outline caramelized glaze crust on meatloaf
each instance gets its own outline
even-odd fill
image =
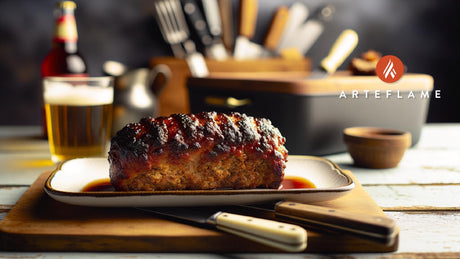
[[[149,118],[142,118],[139,123],[132,123],[127,125],[112,138],[109,154],[111,184],[118,190],[129,191],[176,190],[242,189],[247,188],[278,188],[283,178],[287,155],[287,151],[284,146],[285,139],[268,119],[250,117],[244,114],[232,113],[228,115],[214,112],[204,112],[196,114],[174,114],[169,117]]]

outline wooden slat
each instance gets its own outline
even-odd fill
[[[0,128],[0,138],[4,139],[5,138],[23,137],[26,136],[40,136],[41,134],[41,127],[39,126],[3,126],[1,127]]]
[[[435,212],[384,212],[387,216],[395,220],[400,228],[400,245],[397,253],[429,253],[452,252],[459,252],[460,242],[460,213],[457,211],[439,211]],[[426,256],[422,258],[437,258],[435,257]],[[460,257],[451,257],[454,258],[460,258]]]
[[[48,171],[53,169],[57,166],[51,162],[49,151],[45,153],[0,153],[0,163],[1,167],[0,176],[0,185],[28,185],[32,184],[39,175],[44,171]]]
[[[460,185],[379,185],[375,186],[366,186],[364,187],[382,209],[387,210],[449,210],[460,210]]]
[[[16,187],[2,186],[4,187],[0,187],[0,209],[4,206],[10,205],[14,205],[28,188],[29,187],[23,186]]]

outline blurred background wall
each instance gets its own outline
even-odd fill
[[[334,3],[336,10],[334,19],[326,25],[325,31],[308,53],[316,65],[326,55],[334,40],[343,29],[351,28],[357,31],[360,37],[360,41],[352,56],[357,56],[362,52],[373,49],[385,55],[390,54],[398,56],[408,68],[408,72],[429,74],[434,77],[436,89],[441,89],[441,99],[431,99],[428,122],[460,122],[460,89],[458,83],[456,62],[460,62],[460,17],[458,13],[460,1],[452,0],[338,0],[331,1],[314,0],[303,1],[311,10],[325,3]],[[54,25],[53,10],[56,0],[20,0],[1,0],[0,5],[0,125],[37,125],[41,124],[40,105],[40,64],[50,48]],[[88,62],[90,76],[102,75],[102,63],[107,60],[121,61],[131,67],[145,67],[153,56],[172,56],[170,48],[163,40],[153,17],[153,0],[77,0],[76,18],[79,35],[79,47]],[[281,5],[291,5],[294,0],[259,0],[259,13],[255,41],[262,42],[276,8]],[[235,30],[237,27],[238,1],[234,0]],[[341,69],[346,69],[347,59]]]

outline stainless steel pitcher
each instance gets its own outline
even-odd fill
[[[115,76],[113,113],[112,136],[121,129],[128,123],[137,122],[144,117],[156,117],[158,113],[158,105],[157,96],[167,83],[171,75],[171,71],[167,65],[157,65],[151,69],[145,68],[140,68],[129,70],[121,63],[113,61],[108,61],[104,63],[103,69],[106,74]]]

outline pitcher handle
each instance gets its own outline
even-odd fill
[[[158,64],[153,67],[150,71],[148,81],[150,83],[151,89],[154,94],[154,95],[158,95],[162,90],[168,83],[170,79],[172,74],[171,70],[167,65],[163,64]]]

